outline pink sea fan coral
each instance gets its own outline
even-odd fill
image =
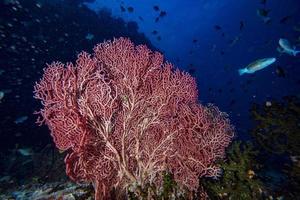
[[[176,181],[183,186],[187,186],[191,190],[198,187],[198,176],[219,176],[220,170],[213,164],[216,159],[224,157],[225,151],[233,136],[233,130],[226,115],[211,105],[207,107],[198,104],[198,93],[195,80],[187,73],[174,69],[172,65],[163,61],[163,56],[157,52],[153,52],[143,45],[136,46],[128,39],[121,38],[106,42],[97,45],[92,55],[85,52],[80,53],[75,64],[54,62],[45,68],[43,77],[34,87],[35,98],[41,100],[43,107],[39,112],[43,118],[37,121],[47,123],[56,146],[61,150],[68,150],[68,154],[65,159],[67,175],[75,181],[91,182],[95,185],[96,199],[102,199],[109,198],[109,193],[113,187],[126,188],[133,184],[144,185],[148,183],[159,183],[163,171],[168,170],[173,173]]]

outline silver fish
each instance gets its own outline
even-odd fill
[[[253,62],[248,65],[244,68],[238,70],[239,74],[240,75],[244,75],[242,74],[248,73],[250,74],[262,69],[263,69],[272,64],[276,61],[276,58],[263,58],[265,59],[260,59]]]
[[[286,39],[283,38],[279,39],[279,45],[281,46],[276,49],[281,53],[285,53],[290,55],[295,56],[299,53],[300,53],[300,51],[295,49],[297,48],[296,47],[291,45],[289,41]]]

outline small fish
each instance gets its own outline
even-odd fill
[[[266,101],[265,104],[266,107],[271,107],[272,106],[272,102],[270,101]]]
[[[265,24],[269,24],[271,22],[271,18],[269,17],[268,16],[268,15],[270,11],[271,10],[264,9],[265,8],[261,9],[257,9],[257,15],[262,19]]]
[[[162,17],[166,16],[167,15],[166,11],[161,11],[159,16]]]
[[[239,28],[241,32],[243,30],[245,25],[244,21],[240,21],[240,27]]]
[[[120,5],[122,6],[120,6],[121,12],[125,12],[127,10],[123,7],[125,6]]]
[[[300,51],[295,49],[297,48],[296,47],[291,45],[289,41],[286,39],[283,38],[279,39],[279,44],[280,46],[276,49],[281,53],[285,53],[290,55],[295,56],[299,53],[300,53]]]
[[[131,13],[134,11],[134,8],[130,6],[130,7],[127,8],[128,12]]]
[[[153,9],[156,11],[159,11],[159,6],[155,5],[154,7],[153,5]]]
[[[262,19],[265,25],[266,24],[270,24],[271,22],[271,18],[269,17],[263,17]]]
[[[267,0],[261,0],[260,3],[264,5],[266,4]]]
[[[43,7],[42,6],[41,4],[37,3],[36,2],[36,6],[39,8]]]
[[[18,117],[14,122],[15,124],[19,124],[22,123],[28,119],[28,116],[20,116],[22,117]]]
[[[24,156],[30,156],[34,154],[33,150],[30,148],[20,148],[22,149],[18,149],[17,152]]]
[[[215,30],[217,30],[218,31],[222,29],[222,27],[218,25],[216,25],[214,26]]]
[[[154,35],[156,35],[158,32],[159,31],[153,30],[152,33]]]
[[[261,17],[267,17],[270,11],[271,10],[268,10],[263,8],[261,9],[257,9],[257,15]]]
[[[265,59],[260,59],[255,61],[251,63],[246,67],[238,70],[239,74],[239,75],[243,75],[243,74],[247,73],[251,74],[259,70],[263,69],[272,64],[276,61],[276,58],[263,58]]]
[[[0,91],[0,103],[3,98],[4,98],[5,94],[3,91]]]
[[[298,162],[300,157],[298,156],[290,156],[290,158],[292,161],[293,162]]]
[[[235,45],[240,39],[239,35],[238,37],[237,35],[235,38],[230,40],[229,43],[230,48],[231,47]]]
[[[280,19],[280,23],[283,24],[284,24],[293,17],[289,15],[287,16],[286,16]]]
[[[90,40],[92,40],[94,37],[94,35],[90,33],[88,33],[85,38],[85,39]]]

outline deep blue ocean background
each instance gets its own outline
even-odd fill
[[[0,0],[0,150],[2,155],[20,148],[30,148],[37,151],[47,144],[53,144],[47,126],[38,126],[35,122],[38,117],[32,113],[41,107],[40,102],[33,99],[33,86],[42,76],[44,67],[53,61],[74,62],[77,54],[83,50],[90,52],[95,45],[104,41],[120,37],[128,37],[136,44],[146,44],[149,48],[163,53],[166,60],[172,63],[177,67],[190,73],[196,78],[199,91],[199,101],[203,104],[213,103],[229,115],[230,119],[236,130],[236,139],[248,140],[252,138],[250,132],[255,124],[250,115],[250,108],[255,103],[263,105],[270,101],[279,100],[288,95],[300,96],[300,54],[295,56],[277,52],[279,38],[286,38],[300,50],[300,0],[189,0],[185,1],[175,0],[85,0]],[[238,75],[238,69],[243,68],[255,60],[274,56],[278,60],[270,66],[253,74]],[[268,11],[269,23],[264,23],[262,17],[257,14],[257,9],[264,9]]]
[[[280,55],[276,50],[279,38],[286,38],[295,43],[300,34],[293,29],[300,21],[300,2],[296,0],[270,0],[263,4],[258,0],[247,0],[243,1],[229,0],[202,0],[182,1],[178,0],[166,1],[154,1],[146,0],[142,2],[134,0],[128,1],[118,1],[102,0],[87,5],[94,10],[105,8],[111,12],[113,16],[120,17],[126,21],[136,21],[140,32],[144,33],[154,46],[164,53],[167,59],[181,69],[192,72],[196,76],[200,95],[200,101],[204,103],[214,103],[223,111],[228,113],[238,131],[238,136],[247,138],[248,130],[251,126],[249,119],[249,108],[252,103],[263,103],[270,100],[279,99],[285,95],[300,95],[300,68],[300,58],[287,55]],[[239,76],[237,70],[258,59],[276,56],[277,61],[273,66],[251,75]],[[262,8],[270,10],[269,15],[271,19],[270,24],[265,24],[257,14],[257,10]],[[156,4],[160,9],[168,14],[155,23],[155,19],[160,14],[153,9]],[[281,77],[275,72],[278,65],[284,70],[286,77]],[[122,12],[120,5],[125,8],[134,7],[134,12]],[[279,23],[285,16],[291,16],[285,23]],[[244,23],[244,28],[240,29],[240,22]],[[215,26],[220,26],[221,30],[216,30]],[[157,35],[152,34],[156,29]],[[161,36],[161,40],[156,39]]]
[[[45,64],[54,61],[72,62],[78,53],[83,50],[91,51],[93,46],[105,40],[120,36],[129,37],[137,44],[147,44],[150,48],[162,52],[167,60],[182,70],[186,70],[196,77],[199,90],[199,99],[203,104],[214,103],[223,111],[228,113],[231,120],[237,131],[237,137],[248,138],[250,129],[253,123],[249,117],[249,109],[252,103],[264,104],[264,102],[281,98],[287,95],[299,95],[300,79],[300,60],[299,55],[295,57],[285,54],[281,54],[276,50],[279,38],[286,38],[294,45],[299,44],[300,33],[294,30],[300,26],[300,3],[296,0],[270,0],[263,4],[258,0],[237,1],[233,0],[153,1],[148,0],[140,1],[135,0],[121,1],[116,0],[82,1],[63,0],[49,1],[22,1],[6,0],[1,2],[1,44],[1,70],[0,89],[5,94],[0,104],[1,112],[1,125],[0,136],[3,143],[0,149],[5,150],[12,147],[19,142],[23,145],[29,144],[33,141],[39,142],[47,137],[46,142],[50,142],[46,128],[42,127],[43,132],[34,124],[36,116],[31,113],[38,108],[38,102],[33,100],[32,93],[34,82],[39,80]],[[237,70],[246,66],[253,61],[268,57],[276,57],[277,61],[273,65],[255,73],[239,76]],[[257,9],[264,9],[269,10],[270,23],[266,24],[257,14]],[[26,119],[22,124],[14,122],[22,117]],[[284,77],[276,72],[278,66],[283,71]],[[159,17],[161,12],[166,12],[163,16]],[[160,10],[155,10],[155,5]]]

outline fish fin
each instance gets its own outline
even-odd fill
[[[267,24],[271,22],[271,18],[269,17],[264,17],[263,20],[264,23]]]
[[[240,76],[246,73],[247,73],[248,70],[245,68],[241,68],[243,69],[239,69],[238,72]]]
[[[277,47],[277,51],[280,53],[284,53],[284,49],[280,47]]]

